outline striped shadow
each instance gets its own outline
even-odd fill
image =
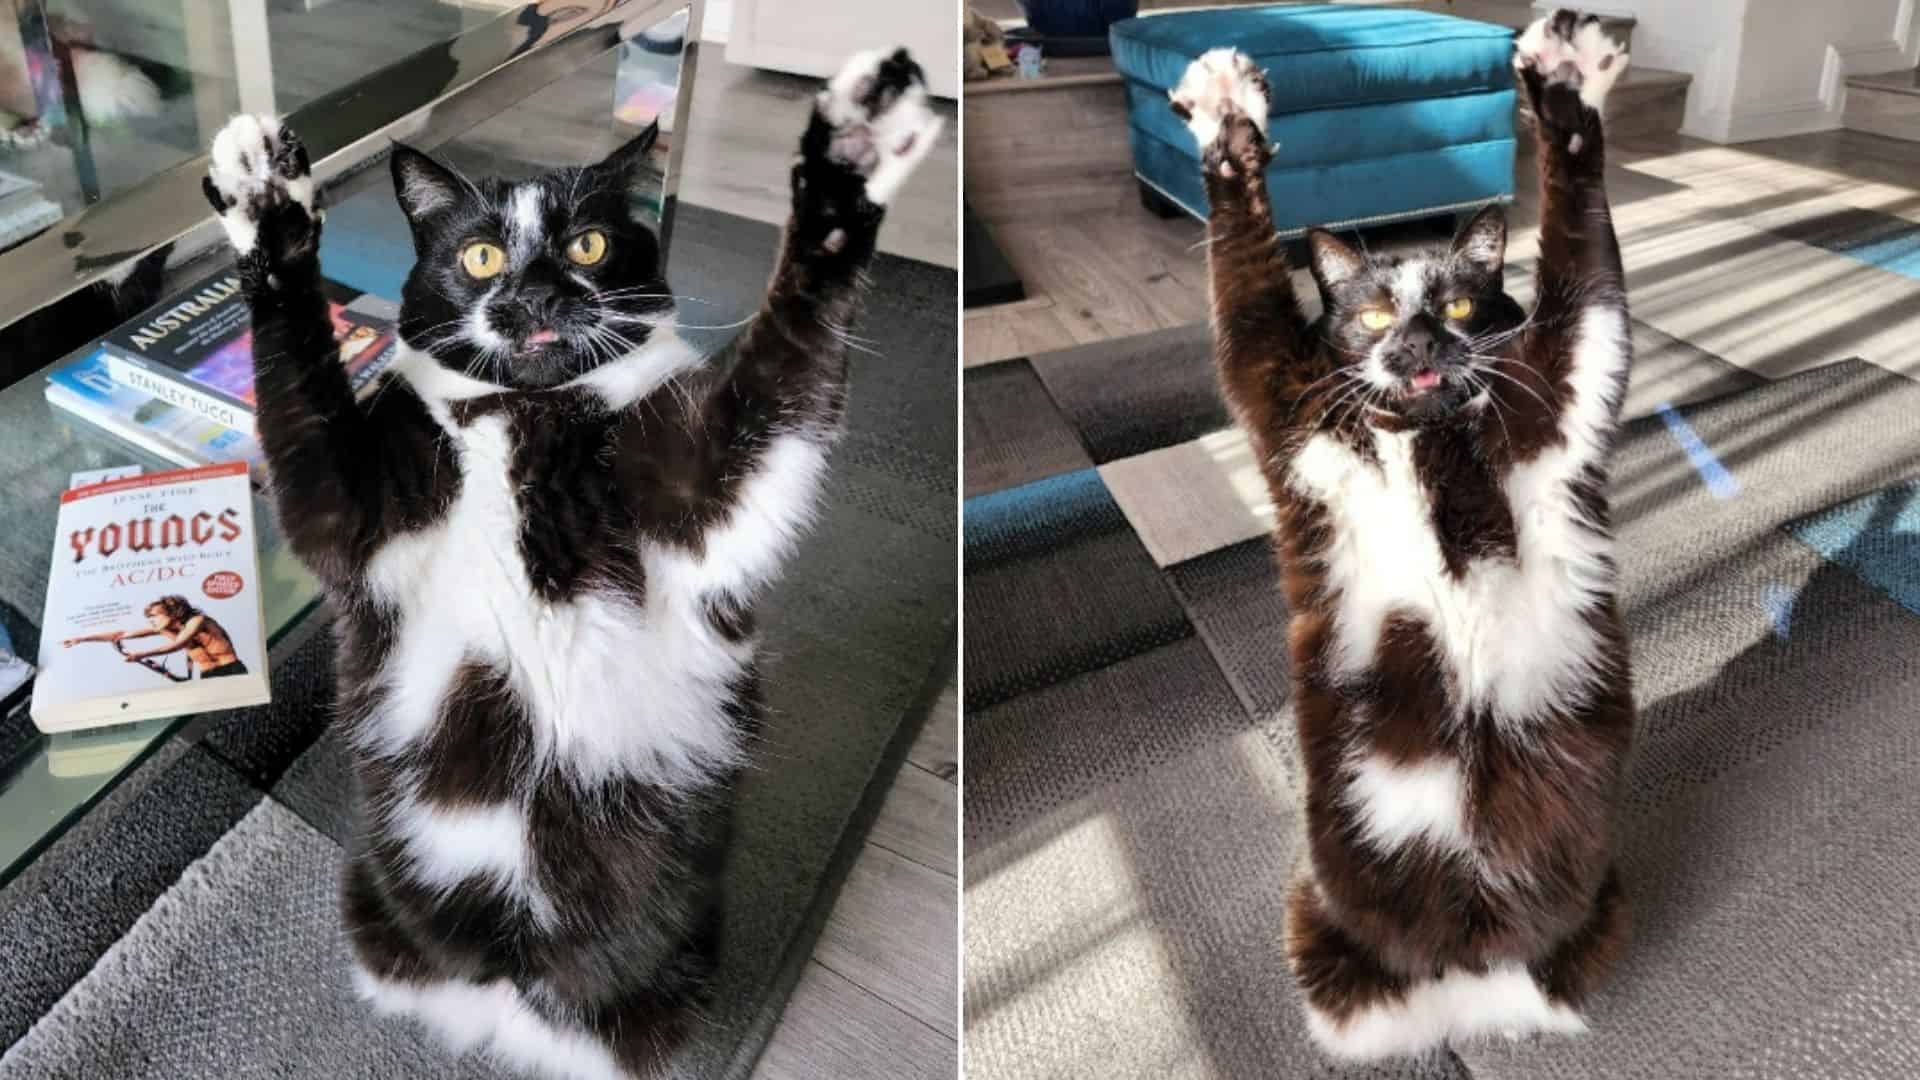
[[[1769,226],[1769,232],[1817,247],[1911,279],[1920,280],[1920,225],[1906,219],[1862,208],[1848,207],[1827,213]]]

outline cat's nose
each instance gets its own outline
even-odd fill
[[[529,316],[539,324],[544,325],[553,321],[560,311],[562,300],[557,291],[542,286],[529,289],[523,289],[519,297],[520,303]]]
[[[1431,329],[1420,322],[1416,321],[1407,327],[1402,336],[1398,353],[1400,375],[1412,374],[1432,366],[1437,346],[1437,340]]]

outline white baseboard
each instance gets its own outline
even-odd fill
[[[733,6],[732,0],[707,0],[703,17],[701,40],[706,43],[724,46],[728,41],[730,29],[732,24]]]

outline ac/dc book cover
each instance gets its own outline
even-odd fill
[[[266,703],[269,698],[266,639],[252,498],[246,463],[232,463],[117,479],[70,490],[61,497],[31,712],[43,733]]]

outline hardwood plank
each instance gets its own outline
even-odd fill
[[[867,842],[951,878],[958,872],[957,792],[956,785],[910,762],[903,764],[868,835]]]
[[[856,861],[815,950],[813,959],[949,1038],[956,1035],[957,967],[957,882],[954,875],[938,872],[870,842]]]
[[[972,367],[1019,357],[1028,357],[1077,345],[1078,339],[1053,310],[1054,303],[1051,297],[1032,298],[1020,305],[1007,305],[976,310],[968,313],[963,338],[963,366]]]
[[[957,1040],[930,1028],[815,961],[807,965],[781,1023],[752,1074],[755,1080],[946,1080],[958,1074]]]
[[[951,784],[957,781],[959,756],[958,745],[958,721],[959,697],[956,677],[950,680],[937,699],[908,754],[909,763]]]

